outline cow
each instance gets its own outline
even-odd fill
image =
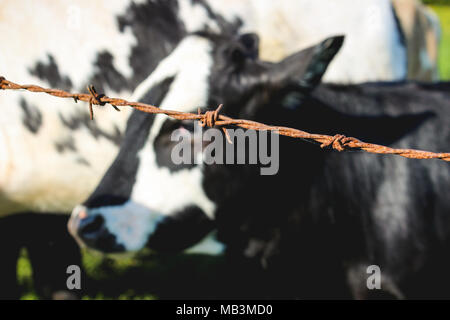
[[[224,6],[222,2],[197,0],[147,1],[119,1],[111,2],[92,1],[82,4],[68,0],[56,6],[49,2],[19,1],[3,4],[2,9],[5,18],[0,25],[2,43],[6,44],[0,51],[2,75],[12,80],[27,82],[69,90],[80,91],[93,82],[99,92],[126,98],[155,68],[188,33],[202,29],[215,30],[240,28],[258,32],[261,36],[261,49],[265,57],[276,56],[274,46],[285,56],[297,47],[306,46],[314,37],[319,38],[328,33],[332,33],[342,24],[347,32],[350,46],[340,58],[342,64],[355,63],[352,49],[359,41],[360,47],[376,49],[380,54],[376,61],[360,61],[360,68],[346,68],[337,64],[336,70],[346,70],[340,80],[337,71],[329,79],[335,81],[358,81],[365,69],[367,80],[400,79],[405,76],[406,56],[399,29],[387,0],[380,1],[366,0],[368,6],[345,5],[333,9],[333,23],[324,24],[316,35],[306,28],[299,28],[296,15],[307,6],[315,12],[325,12],[331,3],[314,4],[307,1],[286,1],[274,20],[267,22],[267,12],[276,12],[277,5],[271,2],[256,6],[256,1],[240,1]],[[98,110],[99,120],[90,121],[85,106],[67,101],[57,101],[43,95],[33,96],[9,93],[0,95],[2,110],[0,137],[0,230],[1,243],[9,243],[8,248],[2,248],[5,257],[10,255],[11,263],[0,264],[1,283],[13,283],[17,250],[26,243],[36,243],[32,249],[27,245],[32,257],[46,256],[77,257],[75,253],[61,252],[63,247],[50,245],[61,240],[56,230],[53,239],[50,232],[59,228],[64,222],[64,217],[57,217],[53,214],[68,212],[91,192],[117,153],[130,112],[125,109],[118,115],[106,108]],[[49,230],[48,239],[43,241],[32,232],[9,232],[29,223],[33,219],[33,226],[42,223],[42,229]],[[355,23],[347,18],[350,11],[355,15],[362,11],[369,20],[357,28],[351,27]],[[14,297],[12,285],[3,285],[0,289],[0,297]],[[31,218],[30,212],[48,214],[47,218]],[[43,270],[47,266],[41,265],[35,260],[35,269]],[[364,35],[353,31],[367,29]],[[28,35],[26,41],[20,41],[24,34]],[[159,104],[159,99],[153,98],[152,103]],[[272,33],[277,29],[290,31]],[[373,70],[381,71],[375,77]],[[46,282],[36,279],[36,283]]]
[[[194,162],[175,165],[172,155],[178,141],[171,138],[175,131],[189,132],[196,129],[187,122],[134,111],[128,121],[123,144],[118,155],[95,190],[83,204],[76,206],[69,221],[69,230],[80,243],[103,252],[133,251],[146,247],[162,252],[179,251],[193,245],[215,230],[217,240],[225,246],[225,252],[240,264],[252,261],[265,270],[256,291],[265,297],[340,298],[403,298],[448,296],[447,258],[450,203],[447,193],[450,185],[450,167],[444,162],[359,153],[339,153],[287,137],[279,137],[279,171],[273,175],[261,175],[259,165]],[[432,151],[448,151],[450,144],[449,83],[425,84],[410,82],[386,82],[351,85],[321,84],[320,80],[329,64],[342,45],[343,37],[333,37],[275,63],[258,60],[256,48],[249,47],[246,35],[235,37],[206,33],[199,33],[182,41],[197,41],[198,45],[184,53],[181,45],[137,89],[133,98],[145,102],[151,101],[153,92],[160,92],[168,83],[185,89],[188,97],[167,94],[159,106],[180,111],[195,111],[194,106],[215,106],[223,102],[223,112],[232,117],[297,128],[310,132],[354,136],[369,142],[401,148],[420,148]],[[163,67],[187,54],[193,57],[191,68],[185,63],[183,70],[165,72]],[[366,285],[367,271],[381,269],[381,289],[370,290]],[[207,92],[201,99],[193,99],[188,95],[195,90]]]

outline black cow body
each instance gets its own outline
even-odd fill
[[[429,160],[414,160],[397,157],[357,153],[340,153],[321,149],[317,146],[290,138],[282,137],[280,144],[280,169],[277,175],[268,177],[255,175],[244,168],[229,167],[230,174],[224,173],[225,168],[205,168],[205,188],[211,191],[215,201],[224,204],[218,211],[216,218],[219,239],[226,243],[230,253],[257,259],[271,273],[272,285],[268,292],[281,296],[292,295],[302,297],[344,297],[350,292],[343,290],[347,281],[353,297],[366,298],[382,293],[398,297],[449,297],[447,269],[450,260],[448,254],[450,200],[448,196],[450,185],[450,167],[448,163]],[[322,85],[295,110],[269,108],[256,116],[256,120],[280,125],[296,127],[309,132],[328,134],[340,133],[370,142],[401,148],[419,148],[438,152],[450,150],[450,97],[449,84],[426,85],[410,84],[372,84],[353,86]],[[370,275],[365,271],[368,265],[380,265],[382,276],[382,291],[366,289],[366,280]],[[222,186],[238,186],[233,198],[221,199],[221,195],[226,194]]]

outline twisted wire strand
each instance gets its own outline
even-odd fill
[[[226,135],[227,140],[231,143],[230,137],[225,127],[233,125],[244,129],[273,131],[281,135],[299,139],[318,144],[323,148],[335,150],[340,152],[347,151],[363,151],[376,154],[391,154],[413,159],[437,159],[450,162],[450,153],[438,153],[413,149],[396,149],[385,146],[364,142],[352,137],[347,137],[341,134],[337,134],[333,136],[321,134],[313,134],[297,129],[280,126],[272,126],[254,121],[241,119],[234,119],[221,114],[222,104],[215,110],[201,113],[199,109],[197,114],[170,110],[164,110],[152,105],[136,102],[130,102],[126,100],[118,98],[112,98],[102,94],[98,94],[92,85],[88,86],[89,93],[72,93],[57,89],[44,88],[36,85],[19,85],[0,76],[0,89],[11,90],[26,90],[31,92],[44,93],[61,98],[72,98],[75,102],[80,101],[88,102],[91,120],[94,116],[93,105],[101,105],[110,104],[115,110],[120,111],[119,106],[128,106],[146,113],[157,114],[163,114],[178,120],[194,120],[199,121],[202,127],[221,127]]]

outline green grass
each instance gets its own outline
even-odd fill
[[[442,81],[443,80],[450,80],[450,6],[449,1],[446,0],[447,5],[429,5],[438,15],[440,20],[442,33],[441,43],[440,47],[439,56],[439,68]]]
[[[447,5],[449,4],[449,0],[424,0],[422,1],[424,4],[433,5]]]
[[[193,254],[178,254],[166,256],[157,255],[146,249],[134,255],[110,257],[96,252],[83,250],[83,266],[86,272],[85,278],[82,282],[84,293],[82,300],[102,299],[133,300],[148,300],[166,298],[172,299],[189,297],[210,298],[223,296],[225,284],[221,285],[219,280],[225,271],[222,257],[216,257]],[[25,249],[19,259],[17,268],[19,281],[23,292],[21,299],[29,300],[39,298],[33,290],[32,270]]]
[[[34,300],[39,298],[33,290],[32,270],[30,262],[26,251],[23,249],[17,263],[17,267],[18,281],[20,286],[24,292],[23,296],[20,298],[23,300]]]

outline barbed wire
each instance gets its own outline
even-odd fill
[[[381,145],[363,142],[355,138],[337,134],[333,136],[321,134],[313,134],[297,129],[280,126],[272,126],[254,121],[241,119],[234,119],[220,114],[222,104],[215,110],[201,113],[199,109],[197,114],[170,110],[164,110],[152,105],[136,102],[130,102],[124,99],[116,98],[111,98],[103,94],[98,94],[93,86],[88,86],[89,93],[72,93],[62,90],[45,88],[35,85],[19,85],[0,76],[0,89],[23,90],[40,93],[44,93],[61,98],[72,98],[75,102],[80,101],[88,102],[91,120],[94,116],[93,105],[101,105],[110,104],[115,110],[120,111],[119,106],[127,106],[147,113],[156,114],[163,114],[178,120],[196,120],[200,122],[201,126],[212,127],[217,126],[222,128],[226,135],[228,141],[232,142],[225,126],[237,126],[245,129],[273,131],[281,135],[299,139],[318,144],[323,148],[333,149],[340,152],[345,151],[364,151],[369,153],[398,155],[403,157],[415,159],[437,159],[450,162],[450,153],[438,153],[412,149],[396,149]]]

